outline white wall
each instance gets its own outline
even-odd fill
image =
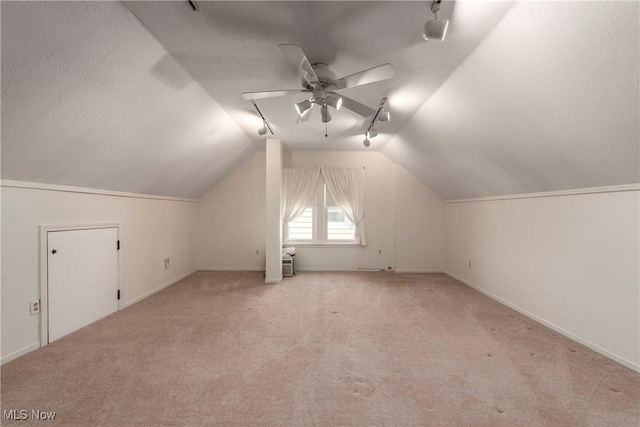
[[[303,247],[296,244],[296,270],[355,270],[362,268],[386,269],[390,267],[395,268],[395,165],[377,152],[288,151],[284,157],[284,167],[315,166],[340,167],[365,167],[365,215],[368,243],[367,247]]]
[[[246,162],[226,177],[199,200],[197,235],[198,259],[198,270],[240,270],[259,271],[265,268],[265,235],[266,193],[266,152],[258,151]]]
[[[396,174],[395,191],[396,198],[395,203],[396,245],[395,249],[396,259],[396,264],[395,268],[397,272],[442,272],[445,263],[444,244],[444,205],[441,197],[399,165],[395,165]]]
[[[296,268],[300,270],[355,270],[359,268],[394,269],[405,271],[444,271],[443,236],[444,203],[438,196],[403,169],[378,152],[285,151],[283,167],[308,166],[365,166],[365,210],[369,243],[367,247],[308,247],[296,246]],[[199,268],[218,270],[260,270],[264,268],[265,169],[265,153],[260,151],[201,199],[198,232]]]
[[[446,269],[447,273],[564,334],[638,371],[640,360],[640,281],[639,222],[640,199],[637,191],[626,191],[453,203],[446,203]]]
[[[271,138],[267,138],[266,143],[266,201],[265,218],[264,218],[266,230],[265,255],[266,260],[265,269],[265,283],[279,283],[282,279],[283,275],[282,268],[282,211],[281,207],[282,189],[282,168],[283,152],[281,140]]]
[[[193,272],[196,268],[195,240],[197,209],[196,202],[127,197],[99,194],[88,194],[37,189],[3,187],[1,196],[2,204],[2,362],[6,361],[39,347],[39,315],[30,316],[29,311],[29,302],[40,298],[40,225],[58,225],[113,222],[121,224],[121,242],[120,265],[122,281],[120,285],[123,306],[130,304]],[[170,268],[165,270],[163,261],[167,257],[171,258]]]

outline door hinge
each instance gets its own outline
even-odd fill
[[[120,291],[118,288],[117,293],[117,298],[119,301],[121,297],[120,295]]]
[[[120,240],[117,240],[117,250],[120,250]]]

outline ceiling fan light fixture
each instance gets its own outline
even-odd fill
[[[336,110],[340,110],[343,101],[342,97],[336,95],[332,93],[327,95],[326,100],[327,105],[328,105],[336,109]]]
[[[434,19],[431,20],[426,23],[423,28],[423,38],[428,41],[443,41],[445,38],[448,26],[449,21],[439,19],[439,15],[440,7],[441,0],[435,0],[432,4],[431,9],[434,15]]]
[[[312,105],[311,100],[307,99],[302,101],[295,104],[295,109],[299,116],[301,116],[307,111],[312,108]]]
[[[331,116],[327,107],[328,106],[322,106],[321,110],[322,122],[325,123],[331,121]]]
[[[302,89],[294,89],[248,92],[243,92],[242,96],[245,100],[253,102],[261,117],[265,120],[254,101],[260,99],[305,93],[309,98],[293,104],[298,116],[295,123],[300,124],[308,121],[312,111],[316,105],[321,108],[322,123],[328,123],[332,118],[328,107],[332,107],[339,111],[343,105],[347,109],[365,118],[373,117],[372,122],[375,120],[379,111],[348,97],[334,92],[339,90],[353,88],[368,84],[393,78],[397,75],[395,67],[391,64],[387,63],[340,78],[324,63],[310,63],[302,49],[294,44],[279,44],[280,49],[286,58],[297,70],[302,80]],[[267,130],[272,134],[274,133],[270,125],[266,123]],[[326,127],[325,128],[325,136],[327,136]]]

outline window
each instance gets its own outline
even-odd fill
[[[327,190],[326,185],[320,177],[316,190],[316,194],[314,198],[311,202],[312,206],[307,207],[302,215],[289,223],[289,233],[285,243],[316,244],[351,244],[355,243],[355,228],[354,224],[350,222],[336,205]]]
[[[308,207],[300,216],[293,221],[289,222],[289,235],[287,241],[300,241],[313,242],[313,207]]]
[[[337,242],[343,241],[348,242],[355,242],[355,225],[349,221],[342,212],[336,205],[326,187],[326,184],[323,184],[326,216],[326,241]]]

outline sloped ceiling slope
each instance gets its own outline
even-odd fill
[[[343,108],[339,111],[331,110],[332,120],[325,129],[317,107],[307,122],[297,124],[294,103],[310,98],[306,93],[256,100],[257,104],[285,148],[292,150],[378,150],[396,133],[435,90],[469,54],[512,6],[512,2],[443,2],[441,17],[451,19],[448,43],[426,43],[420,33],[425,22],[432,17],[427,1],[199,1],[199,11],[194,12],[186,1],[172,2],[133,1],[124,3],[168,51],[167,60],[177,60],[237,122],[258,147],[264,147],[265,138],[256,133],[262,122],[251,103],[243,99],[241,93],[246,92],[302,88],[300,75],[277,46],[282,43],[293,43],[301,47],[311,63],[325,63],[340,77],[348,75],[386,63],[392,63],[398,72],[395,78],[343,90],[339,93],[368,106],[375,112],[383,97],[388,97],[394,120],[378,124],[379,136],[371,140],[371,148],[363,147],[364,135],[374,115],[363,117]],[[157,78],[179,87],[181,83],[161,59],[155,68]]]
[[[420,28],[429,17],[428,2],[200,2],[200,12],[193,12],[185,2],[2,2],[2,178],[180,197],[200,197],[265,143],[255,132],[261,123],[252,105],[240,97],[242,91],[299,88],[299,78],[277,47],[278,43],[299,43],[313,62],[327,62],[339,76],[391,61],[399,74],[391,80],[346,90],[345,94],[375,109],[381,97],[388,96],[393,122],[376,124],[380,133],[368,150],[380,150],[446,199],[457,199],[639,182],[638,80],[639,54],[639,2],[485,2],[460,0],[443,4],[443,17],[452,19],[445,43],[421,41]],[[291,97],[260,101],[260,105],[288,149],[364,150],[361,140],[370,120],[342,111],[334,113],[327,139],[319,116],[296,126]]]
[[[2,178],[6,179],[190,198],[199,197],[256,150],[255,146],[218,103],[176,63],[170,64],[186,83],[179,89],[167,86],[151,75],[153,66],[167,54],[164,48],[119,2],[2,2]]]
[[[383,149],[383,153],[406,168],[446,199],[458,199],[634,183],[640,182],[639,121],[639,2],[580,2],[521,2],[515,5],[494,30],[421,108],[404,128]]]

